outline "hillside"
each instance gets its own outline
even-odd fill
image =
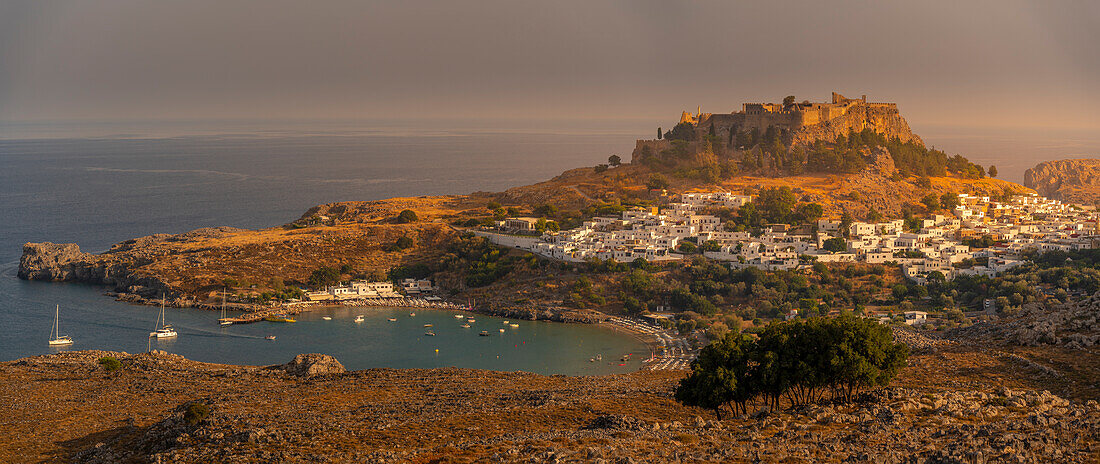
[[[847,213],[858,219],[875,215],[894,217],[931,212],[919,202],[923,196],[965,192],[999,197],[1026,190],[1015,184],[972,174],[972,165],[912,144],[897,145],[872,135],[853,134],[848,140],[816,147],[800,168],[756,148],[717,155],[707,152],[676,152],[613,167],[577,168],[544,182],[493,193],[333,203],[312,208],[295,221],[284,226],[258,230],[209,228],[176,235],[157,235],[125,241],[100,254],[83,254],[75,244],[27,243],[18,272],[23,279],[79,282],[106,285],[126,301],[149,302],[167,292],[170,305],[200,307],[214,303],[221,288],[230,290],[236,303],[259,303],[293,297],[297,287],[309,286],[312,273],[323,267],[339,269],[340,279],[382,279],[392,269],[444,262],[452,263],[460,230],[509,216],[530,215],[547,217],[566,227],[626,205],[655,205],[669,200],[675,193],[697,190],[724,190],[753,194],[766,187],[789,186],[802,202],[820,203],[827,218]],[[502,285],[517,293],[472,291],[482,301],[510,304],[520,300],[559,305],[572,285],[537,266],[515,262],[528,270],[514,275]],[[437,275],[453,293],[471,291],[465,283],[484,255],[476,254],[461,258],[470,265],[450,266],[452,272]],[[420,220],[405,224],[397,220],[399,211],[415,210]],[[758,155],[773,160],[756,164],[748,158]],[[790,147],[785,156],[798,159],[798,149]],[[407,246],[394,247],[403,236]],[[490,282],[501,276],[495,270]],[[841,168],[828,167],[835,161]]]
[[[1069,203],[1075,203],[1089,206],[1100,204],[1100,159],[1069,159],[1043,162],[1025,172],[1024,185],[1035,190],[1041,195]]]
[[[7,413],[0,425],[0,462],[482,462],[810,462],[1093,462],[1100,457],[1100,406],[1096,404],[1097,352],[1050,347],[1021,348],[996,342],[934,339],[902,330],[896,336],[915,352],[892,386],[868,393],[857,404],[813,404],[802,408],[713,420],[711,412],[678,404],[671,395],[682,373],[648,371],[601,377],[572,377],[457,369],[374,369],[347,373],[332,357],[304,355],[285,365],[259,367],[200,363],[162,352],[135,354],[76,351],[0,363],[0,403]],[[96,360],[109,355],[121,361],[122,369],[106,373]]]

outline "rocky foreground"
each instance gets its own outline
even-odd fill
[[[643,372],[602,377],[571,377],[456,369],[408,370],[380,369],[346,372],[336,359],[322,355],[302,355],[286,365],[259,367],[205,364],[162,352],[135,354],[81,351],[28,358],[0,365],[0,462],[707,462],[1094,462],[1100,458],[1100,405],[1091,397],[1093,390],[1071,388],[1073,373],[1051,374],[1063,365],[1041,358],[1059,353],[995,355],[957,343],[907,334],[915,352],[910,365],[891,387],[869,392],[856,404],[823,404],[716,420],[711,412],[681,406],[671,398],[681,372]],[[123,368],[109,373],[97,363],[104,355],[119,358]],[[1069,357],[1095,357],[1095,352],[1075,351]],[[1049,386],[1070,396],[1059,396],[1036,387]]]

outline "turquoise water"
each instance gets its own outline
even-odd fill
[[[327,202],[504,189],[549,178],[568,168],[604,162],[611,152],[627,158],[634,142],[631,132],[616,134],[525,132],[488,133],[434,130],[346,135],[250,134],[157,137],[21,138],[9,131],[0,138],[0,283],[0,361],[52,352],[47,343],[55,303],[61,306],[62,330],[77,341],[70,349],[95,349],[140,352],[151,347],[147,336],[157,316],[156,308],[119,303],[101,294],[105,289],[86,285],[28,282],[15,278],[22,244],[28,241],[76,242],[86,251],[100,251],[119,241],[153,233],[178,233],[207,226],[268,227],[289,222],[313,205]],[[335,355],[347,368],[396,367],[420,368],[450,366],[560,374],[603,374],[637,369],[645,347],[633,338],[598,327],[522,321],[520,328],[500,335],[501,319],[479,317],[472,330],[460,329],[451,312],[421,311],[410,321],[406,310],[396,323],[386,321],[389,311],[365,308],[361,310],[332,310],[333,321],[321,321],[321,313],[306,314],[295,324],[258,323],[219,329],[214,312],[169,309],[168,318],[180,331],[178,340],[154,342],[155,347],[206,362],[261,365],[287,362],[298,353],[317,352]],[[626,353],[636,354],[626,366],[587,362],[599,352],[608,362]],[[424,337],[423,323],[435,323],[437,337]],[[361,326],[350,322],[360,312],[367,318]],[[478,330],[494,330],[492,337],[478,337]],[[263,340],[265,335],[277,335],[276,341]]]

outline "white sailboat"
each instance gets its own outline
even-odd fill
[[[226,320],[225,297],[225,291],[223,287],[222,297],[221,316],[218,323],[222,326],[232,325],[233,323],[232,321]]]
[[[49,345],[53,346],[68,345],[74,342],[72,338],[66,335],[59,335],[59,304],[55,308],[55,320],[52,328],[50,341],[48,341]]]
[[[167,338],[176,337],[177,333],[170,324],[167,324],[165,319],[164,300],[164,296],[162,295],[161,311],[158,317],[157,324],[154,332],[149,333],[149,338]]]

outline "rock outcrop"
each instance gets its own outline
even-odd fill
[[[340,374],[346,372],[345,367],[334,357],[329,355],[314,353],[308,354],[299,354],[290,362],[282,366],[288,374],[301,377],[310,377],[318,375],[333,374]]]
[[[1078,301],[1056,304],[1030,303],[1023,306],[1018,314],[996,324],[986,322],[948,332],[948,337],[974,342],[999,341],[1013,345],[1028,346],[1053,345],[1074,349],[1083,349],[1100,345],[1100,292],[1090,297]]]
[[[79,246],[75,244],[56,244],[48,242],[41,243],[28,243],[24,245],[18,273],[19,278],[31,280],[60,281],[72,280],[78,269],[86,266],[90,254],[81,252]]]
[[[1095,205],[1100,203],[1100,159],[1068,159],[1043,162],[1025,171],[1024,185],[1037,191],[1039,195],[1069,203],[1075,203],[1085,205]]]

